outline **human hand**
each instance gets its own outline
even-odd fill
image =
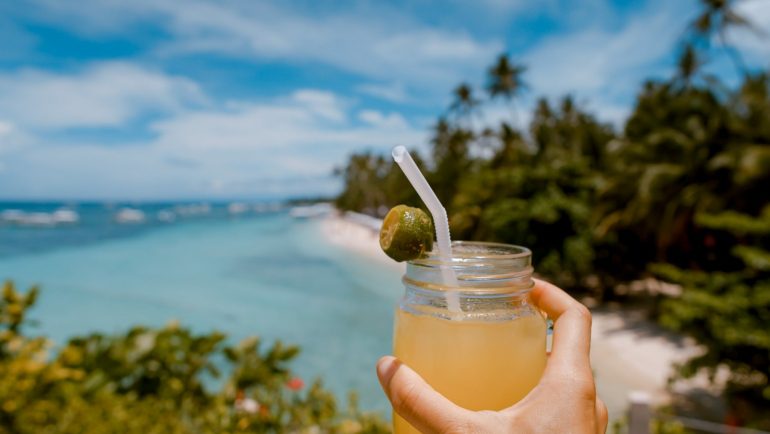
[[[381,384],[395,411],[413,426],[425,434],[436,433],[518,433],[590,434],[605,433],[608,421],[608,413],[605,405],[597,396],[589,359],[590,345],[591,315],[588,309],[557,287],[547,282],[536,279],[531,295],[531,301],[554,321],[552,350],[540,382],[525,398],[512,406],[500,411],[472,411],[459,407],[433,389],[414,371],[394,357],[386,355],[377,362],[377,373]]]

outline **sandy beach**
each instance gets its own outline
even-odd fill
[[[641,313],[619,308],[598,308],[592,310],[593,318],[591,360],[596,379],[598,394],[606,402],[612,421],[625,415],[629,394],[636,391],[648,393],[655,404],[664,404],[671,398],[666,386],[674,364],[682,361],[699,350],[690,340],[678,338],[643,318]],[[373,224],[365,219],[363,225],[359,214],[341,214],[328,216],[321,223],[321,230],[329,242],[342,246],[362,255],[377,259],[383,266],[392,268],[394,272],[404,273],[404,266],[389,259],[379,248],[378,235]]]

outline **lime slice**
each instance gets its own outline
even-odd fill
[[[384,252],[393,259],[400,262],[419,258],[432,249],[434,232],[433,221],[422,209],[399,205],[390,210],[384,219],[380,234],[380,245]]]

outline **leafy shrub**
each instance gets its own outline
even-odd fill
[[[0,433],[18,434],[31,433],[156,433],[171,434],[194,433],[386,433],[390,430],[379,416],[359,411],[354,394],[346,411],[341,411],[334,396],[317,379],[306,388],[302,380],[292,374],[288,364],[300,353],[297,347],[284,345],[279,341],[266,348],[258,338],[247,339],[236,345],[229,345],[223,333],[196,334],[176,323],[159,328],[135,327],[123,334],[112,336],[96,334],[72,338],[52,355],[50,342],[42,337],[29,337],[23,332],[28,324],[27,313],[37,299],[39,289],[33,288],[24,294],[17,292],[12,282],[5,282],[0,303]],[[218,390],[209,385],[222,376],[227,373]]]

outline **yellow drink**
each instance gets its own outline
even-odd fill
[[[419,263],[410,263],[404,280],[407,292],[395,314],[394,341],[394,355],[417,372],[436,390],[459,406],[472,410],[501,410],[521,400],[539,381],[546,363],[546,322],[542,315],[529,304],[527,293],[531,285],[528,249],[525,264],[515,263],[514,267],[501,267],[498,259],[485,256],[481,265],[475,260],[478,253],[475,248],[472,258],[464,257],[464,268],[473,265],[472,276],[462,274],[462,267],[454,267],[460,278],[465,280],[460,297],[463,305],[463,313],[450,313],[443,302],[445,294],[436,274]],[[394,433],[408,434],[419,432],[394,413]],[[491,274],[495,277],[493,286],[484,277]],[[455,248],[461,252],[468,243],[459,245]]]
[[[422,315],[415,315],[398,309],[395,321],[394,355],[420,374],[432,387],[461,407],[473,410],[498,410],[508,407],[523,398],[540,380],[546,361],[546,323],[538,313],[510,321],[491,322],[481,321],[456,321]],[[419,432],[395,414],[394,421],[395,432],[400,434]]]

